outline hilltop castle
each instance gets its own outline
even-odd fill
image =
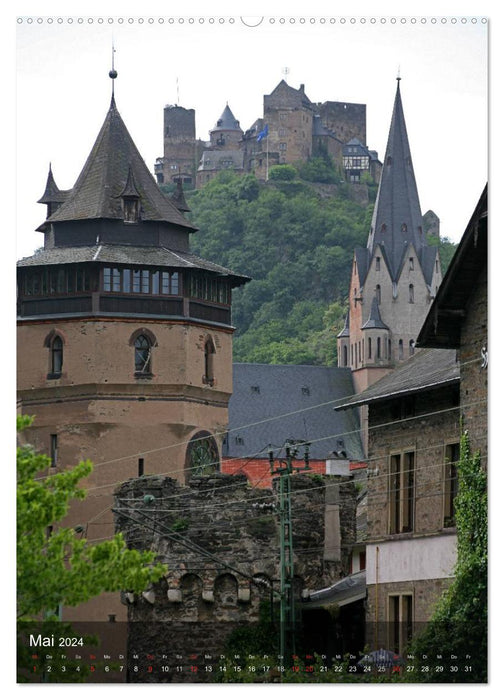
[[[263,117],[257,119],[245,132],[228,105],[209,133],[210,139],[207,143],[195,138],[195,109],[186,109],[178,105],[167,105],[164,110],[164,155],[156,160],[155,171],[158,184],[170,183],[179,179],[186,185],[200,188],[224,169],[231,169],[238,173],[252,173],[260,179],[267,180],[269,168],[276,165],[304,162],[315,156],[330,156],[349,182],[359,182],[363,173],[367,172],[376,183],[380,178],[381,165],[376,151],[369,150],[366,145],[366,105],[338,102],[313,103],[306,95],[304,84],[295,89],[282,80],[270,95],[263,95]]]

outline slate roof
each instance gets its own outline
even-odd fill
[[[306,600],[301,602],[301,606],[303,610],[322,607],[326,605],[337,603],[340,607],[365,598],[366,596],[366,571],[364,570],[346,577],[329,587],[316,591],[311,592]]]
[[[199,269],[230,277],[238,284],[242,284],[251,278],[236,274],[227,268],[205,260],[194,254],[187,252],[179,252],[160,247],[98,244],[91,246],[57,247],[40,250],[33,255],[17,262],[18,267],[22,267],[90,262],[95,262],[126,265],[146,265],[168,267],[179,269]]]
[[[354,137],[348,142],[343,146],[343,155],[351,155],[370,156],[370,153],[366,146],[363,145],[361,141]]]
[[[207,150],[203,152],[198,169],[199,171],[206,170],[214,170],[223,168],[222,161],[232,161],[232,168],[239,169],[243,168],[243,160],[244,156],[242,151],[234,150],[215,150]]]
[[[280,448],[288,438],[311,441],[310,454],[311,459],[326,459],[331,452],[344,450],[351,461],[362,461],[364,457],[360,436],[358,413],[353,411],[334,413],[334,402],[339,398],[346,401],[355,392],[350,368],[324,367],[301,365],[271,365],[247,363],[234,363],[233,368],[233,393],[229,403],[229,434],[222,451],[225,457],[243,458],[256,456],[266,458],[269,444]]]
[[[215,126],[213,127],[212,132],[224,130],[229,131],[229,130],[242,131],[238,120],[234,116],[231,110],[227,104],[221,116],[217,121]]]
[[[117,110],[113,97],[110,107],[93,147],[75,184],[63,203],[49,218],[48,223],[88,219],[123,219],[121,195],[132,178],[140,198],[143,220],[170,222],[189,231],[196,231],[195,227],[187,221],[175,205],[161,191],[142,158]]]
[[[423,223],[404,116],[398,79],[394,106],[378,192],[372,217],[368,248],[372,255],[376,244],[382,243],[388,251],[392,281],[398,281],[407,244],[413,243],[421,262],[422,258],[420,249],[428,244],[421,233]]]
[[[376,297],[374,297],[371,305],[369,318],[368,319],[361,329],[363,330],[368,329],[380,329],[389,330],[389,328],[383,321],[380,314],[378,302]]]
[[[460,371],[455,350],[434,349],[417,350],[410,359],[401,364],[393,371],[350,400],[344,400],[335,405],[335,411],[372,403],[403,395],[407,395],[450,384],[456,384],[460,379]]]
[[[36,203],[57,203],[65,201],[70,191],[68,190],[60,190],[57,186],[53,175],[51,166],[50,165],[45,190],[41,198]]]
[[[345,337],[349,337],[350,333],[349,332],[349,312],[347,312],[345,319],[345,323],[344,327],[340,332],[337,337],[340,338]]]
[[[171,200],[175,205],[179,211],[184,212],[189,212],[190,210],[187,204],[182,184],[180,177],[176,182],[176,188],[175,192],[171,196]]]

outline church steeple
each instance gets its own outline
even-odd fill
[[[421,250],[426,244],[423,228],[421,211],[403,110],[400,88],[400,78],[398,78],[393,111],[381,178],[370,229],[367,246],[370,260],[372,258],[376,245],[380,243],[386,252],[386,259],[392,279],[396,282],[399,277],[407,248],[412,243],[417,254],[421,258]]]

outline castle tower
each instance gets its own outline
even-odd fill
[[[243,131],[240,127],[240,123],[235,118],[227,103],[225,109],[213,128],[209,133],[210,137],[210,145],[212,149],[216,148],[229,150],[238,149],[238,145],[243,136]]]
[[[164,158],[158,158],[155,167],[155,171],[158,184],[167,184],[180,179],[187,185],[194,185],[196,164],[198,158],[195,125],[195,110],[182,107],[178,105],[166,105],[164,109],[164,134],[163,138],[164,150]]]
[[[396,365],[414,353],[415,341],[441,279],[441,272],[438,249],[428,245],[424,229],[403,110],[398,77],[393,112],[380,182],[366,248],[357,248],[354,254],[350,285],[348,323],[338,337],[338,366],[351,366],[357,391],[360,392],[386,374]]]
[[[44,233],[44,248],[18,262],[18,393],[21,412],[36,416],[26,439],[53,458],[50,472],[65,469],[88,457],[96,465],[85,486],[88,490],[87,500],[74,504],[67,524],[83,524],[88,539],[93,540],[113,535],[112,494],[118,483],[146,474],[164,474],[184,483],[188,474],[219,470],[222,434],[227,424],[227,404],[232,391],[232,359],[231,288],[244,284],[248,279],[190,253],[189,235],[197,229],[185,219],[180,198],[177,205],[160,191],[129,134],[112,98],[106,118],[74,187],[62,195],[49,174],[49,185],[41,200],[48,205],[47,220],[37,229]],[[116,596],[103,596],[70,619],[106,619],[107,613],[122,614]]]

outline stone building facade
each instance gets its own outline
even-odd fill
[[[454,527],[454,499],[456,494],[455,465],[458,459],[460,434],[459,392],[460,372],[454,350],[425,349],[418,352],[401,366],[363,392],[345,406],[367,405],[369,414],[369,446],[367,476],[367,527],[366,550],[367,622],[368,642],[373,649],[384,648],[401,651],[417,629],[429,619],[438,596],[450,582],[456,558],[456,535]]]
[[[114,530],[110,509],[115,486],[127,479],[149,473],[165,473],[183,483],[192,472],[220,469],[221,438],[228,420],[227,406],[232,390],[232,360],[231,289],[248,279],[191,254],[188,234],[194,230],[177,205],[160,191],[131,138],[112,98],[106,118],[80,175],[71,191],[58,190],[51,172],[41,202],[47,205],[47,218],[39,229],[44,235],[44,248],[18,262],[18,410],[36,417],[26,437],[39,450],[51,455],[52,463],[49,473],[66,469],[87,458],[94,462],[94,471],[83,486],[89,491],[86,500],[75,504],[64,524],[82,526],[89,541],[110,536]],[[65,620],[101,620],[114,613],[119,620],[124,611],[116,595],[108,594],[77,609],[64,610]]]
[[[184,659],[204,660],[205,654],[214,659],[226,651],[226,641],[232,631],[259,621],[261,600],[268,605],[277,602],[280,574],[278,518],[278,487],[275,481],[272,489],[251,488],[245,475],[216,474],[192,478],[185,487],[172,479],[159,476],[128,480],[115,491],[116,528],[136,547],[153,548],[168,566],[166,577],[142,595],[126,598],[130,628],[130,645],[141,653],[143,644],[148,650],[152,637],[151,628],[157,630],[156,649],[166,649]],[[292,522],[294,561],[293,587],[295,600],[299,603],[312,590],[340,578],[349,571],[352,543],[355,537],[355,508],[356,490],[350,478],[320,477],[316,480],[306,475],[292,476]]]

